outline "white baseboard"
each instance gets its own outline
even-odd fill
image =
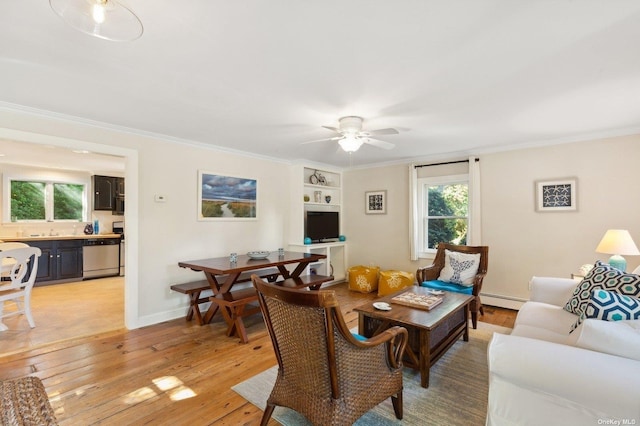
[[[493,295],[481,293],[480,296],[481,296],[482,304],[515,310],[519,310],[526,301],[527,300],[505,296],[497,295]]]

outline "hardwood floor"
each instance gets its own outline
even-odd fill
[[[21,315],[4,318],[2,322],[10,328],[0,334],[0,356],[37,347],[66,339],[92,335],[102,332],[124,329],[124,277],[110,277],[106,278],[37,287],[33,288],[32,301],[32,313],[36,327],[31,330],[25,317]],[[7,303],[5,307],[6,313],[15,310],[15,304]]]
[[[232,386],[276,364],[270,340],[260,314],[245,319],[249,340],[249,344],[240,344],[238,339],[225,336],[226,326],[217,314],[213,323],[201,327],[183,319],[174,320],[136,330],[118,330],[41,345],[37,347],[0,356],[0,380],[31,375],[41,377],[61,425],[106,424],[110,425],[133,424],[249,425],[258,424],[263,412],[231,390]],[[345,320],[350,327],[357,327],[357,315],[352,308],[375,298],[375,294],[361,294],[348,291],[346,284],[331,286],[338,295]],[[512,328],[515,311],[485,306],[485,314],[479,320]],[[55,319],[61,323],[51,325],[52,330],[85,322],[78,312]],[[50,326],[36,317],[36,329]],[[270,425],[277,425],[277,421],[271,420]]]

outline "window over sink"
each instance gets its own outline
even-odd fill
[[[87,204],[87,187],[86,183],[68,182],[58,182],[43,180],[9,179],[9,217],[12,222],[21,221],[46,221],[50,222],[71,221],[86,221],[88,209]]]

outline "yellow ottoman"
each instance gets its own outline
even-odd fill
[[[378,275],[380,268],[376,266],[355,266],[348,269],[349,283],[349,289],[355,291],[363,293],[369,293],[378,290]]]
[[[380,271],[380,276],[378,288],[378,296],[385,296],[410,286],[414,286],[414,275],[411,273],[395,270]]]

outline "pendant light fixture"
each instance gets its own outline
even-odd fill
[[[114,41],[132,41],[137,39],[143,34],[143,26],[141,21],[131,10],[114,0],[49,0],[51,8],[69,25],[82,32],[102,39]]]

